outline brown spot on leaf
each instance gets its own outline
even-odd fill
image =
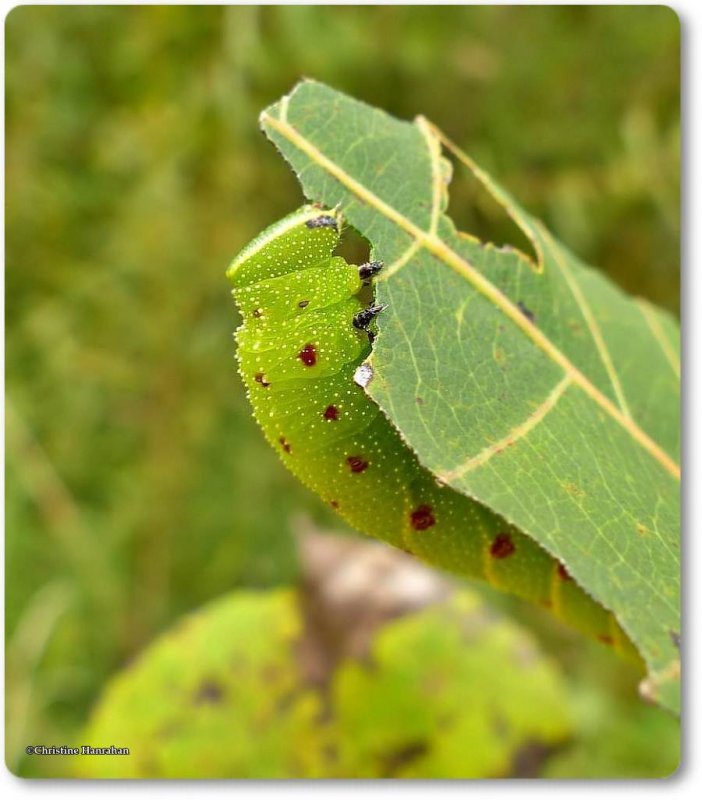
[[[602,643],[610,646],[614,644],[614,640],[612,636],[608,634],[600,634],[597,638]]]
[[[670,638],[673,643],[678,650],[680,649],[680,634],[670,629],[669,634]]]
[[[331,500],[330,502],[330,506],[335,509],[337,509],[339,508],[339,504],[337,500]]]
[[[410,515],[410,521],[413,528],[418,531],[422,531],[434,526],[436,521],[432,509],[429,505],[424,504],[417,507]]]
[[[536,778],[540,777],[544,765],[547,761],[549,757],[559,750],[563,745],[559,743],[558,745],[550,745],[535,741],[528,741],[517,750],[514,756],[512,770],[507,777],[526,778]]]
[[[204,679],[198,688],[193,701],[197,705],[207,704],[214,705],[220,703],[224,695],[224,691],[220,684],[211,679]]]
[[[491,556],[497,559],[502,559],[510,556],[515,552],[516,547],[509,533],[502,532],[498,534],[493,541],[490,547],[490,552]]]
[[[423,398],[421,397],[416,397],[416,403],[419,405],[424,405],[425,402]]]
[[[339,413],[338,408],[334,405],[329,405],[325,410],[323,414],[324,419],[330,421],[337,421],[339,418]]]
[[[572,482],[566,482],[561,484],[567,493],[574,497],[584,497],[585,493],[578,485]]]
[[[264,373],[260,372],[261,373],[257,373],[254,377],[255,381],[260,384],[264,387],[268,387],[272,384],[266,381]]]
[[[366,460],[359,456],[349,456],[346,461],[352,473],[362,473],[368,468],[369,464]]]
[[[409,765],[414,761],[424,755],[429,751],[429,745],[423,741],[410,742],[384,754],[380,757],[381,765],[380,772],[382,777],[395,777],[402,768]]]
[[[298,357],[306,367],[310,367],[315,366],[317,359],[317,354],[315,346],[308,342],[299,353]]]
[[[557,573],[559,578],[564,581],[568,581],[572,580],[572,577],[565,566],[562,562],[558,562],[557,567]]]

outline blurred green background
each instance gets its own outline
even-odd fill
[[[236,587],[276,586],[294,581],[298,570],[289,521],[301,509],[328,523],[325,509],[284,471],[252,421],[234,365],[231,333],[238,323],[223,272],[231,258],[260,229],[302,202],[295,178],[257,129],[257,114],[304,76],[315,78],[406,119],[421,113],[432,119],[579,254],[604,269],[623,287],[677,312],[679,288],[679,22],[671,10],[661,7],[18,7],[6,21],[6,364],[7,378],[6,593],[8,765],[26,775],[58,767],[21,757],[26,743],[65,743],[75,736],[106,679],[182,613]],[[456,179],[450,210],[462,229],[499,241],[515,235],[498,212],[467,180]]]

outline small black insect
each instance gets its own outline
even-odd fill
[[[329,227],[333,228],[334,230],[338,230],[337,220],[333,216],[327,215],[322,215],[308,220],[307,220],[305,224],[310,229]]]
[[[517,305],[520,310],[523,314],[532,324],[535,320],[535,315],[522,301],[518,301]]]
[[[359,278],[362,280],[370,279],[381,271],[384,265],[382,261],[372,261],[363,264],[358,267]]]
[[[374,304],[356,314],[353,318],[352,323],[354,327],[360,330],[366,330],[375,317],[388,307],[385,305]]]
[[[369,341],[373,343],[375,336],[373,332],[368,329],[370,325],[377,315],[387,308],[387,305],[374,304],[359,312],[353,317],[352,322],[353,326],[359,330],[363,330],[367,333]]]

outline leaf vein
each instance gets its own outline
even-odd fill
[[[593,314],[589,304],[580,286],[566,263],[561,250],[556,244],[550,234],[544,227],[540,226],[541,232],[547,242],[555,263],[566,282],[580,310],[610,381],[620,409],[628,418],[632,416],[628,407],[620,381],[601,330]]]
[[[666,359],[677,378],[680,378],[680,360],[672,345],[668,340],[658,320],[649,305],[642,298],[636,298],[636,303],[642,314],[646,322],[653,337],[659,345]]]
[[[261,116],[261,121],[271,127],[309,157],[354,194],[413,237],[432,254],[470,282],[474,287],[497,307],[520,329],[575,382],[645,450],[675,479],[680,480],[680,466],[650,437],[632,420],[624,415],[543,333],[526,318],[514,303],[469,262],[435,235],[428,235],[403,214],[360,183],[289,124],[265,112]]]
[[[484,465],[493,457],[529,434],[547,415],[555,406],[562,395],[573,382],[571,376],[566,375],[554,388],[543,402],[521,423],[513,428],[505,437],[485,448],[477,454],[471,457],[462,464],[450,471],[441,475],[441,479],[447,482],[451,482]]]

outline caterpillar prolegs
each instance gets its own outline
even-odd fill
[[[552,610],[555,615],[578,630],[633,656],[634,648],[612,614],[599,605],[574,582],[564,567],[531,539],[471,499],[435,481],[373,401],[362,391],[364,362],[371,350],[373,317],[383,309],[374,305],[370,282],[380,267],[378,261],[355,267],[333,253],[340,239],[342,221],[339,213],[307,205],[265,230],[234,259],[227,273],[234,286],[233,295],[244,321],[236,333],[239,365],[255,415],[266,437],[292,472],[334,508],[355,528],[410,552],[435,565],[472,578],[484,579],[494,586]]]

